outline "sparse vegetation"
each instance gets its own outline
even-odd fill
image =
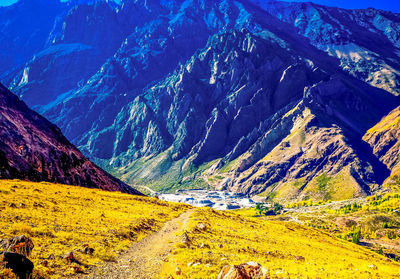
[[[72,265],[62,259],[67,252],[78,251],[74,252],[81,262],[90,266],[99,264],[105,261],[115,261],[120,253],[128,248],[132,242],[138,241],[148,234],[160,228],[163,223],[177,216],[189,207],[185,205],[164,202],[157,199],[71,186],[43,183],[26,182],[14,180],[0,180],[0,238],[7,238],[23,234],[31,238],[35,245],[31,259],[34,263],[37,275],[46,278],[59,278],[67,276],[72,273]],[[80,252],[85,244],[95,250],[92,256]]]
[[[177,244],[168,260],[164,265],[163,272],[160,278],[167,278],[171,276],[176,279],[187,278],[215,279],[220,271],[226,264],[238,264],[250,261],[256,261],[269,270],[270,278],[394,278],[400,275],[399,266],[396,262],[388,261],[381,255],[365,248],[336,238],[326,233],[290,222],[277,221],[285,215],[270,217],[273,221],[262,218],[246,217],[233,212],[221,212],[206,208],[200,208],[192,217],[187,231],[192,243],[190,248]],[[197,228],[198,223],[207,224],[207,229],[202,231]],[[179,269],[179,274],[175,271]]]

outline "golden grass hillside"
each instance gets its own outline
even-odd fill
[[[77,258],[88,266],[99,264],[105,261],[114,261],[120,253],[129,247],[132,242],[138,241],[148,234],[159,229],[164,222],[176,217],[189,207],[181,204],[167,203],[153,198],[141,197],[118,193],[71,186],[46,183],[37,183],[12,180],[0,180],[0,238],[7,238],[23,234],[31,238],[35,245],[31,258],[34,263],[38,277],[51,278],[61,278],[73,273],[73,266],[67,263],[62,257],[67,253],[73,251]],[[87,255],[79,252],[86,246],[94,249],[94,255]]]
[[[174,279],[186,278],[207,279],[216,278],[223,266],[227,264],[238,264],[254,260],[269,269],[271,278],[400,278],[400,265],[358,245],[336,238],[323,231],[289,222],[263,220],[258,218],[241,216],[233,212],[220,212],[209,209],[198,209],[192,217],[188,230],[188,235],[192,242],[189,248],[182,244],[178,244],[171,257],[164,267],[161,279],[171,275]],[[204,230],[199,229],[198,223],[204,223],[208,227]]]

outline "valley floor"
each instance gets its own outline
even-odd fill
[[[254,261],[260,263],[268,272],[271,278],[400,278],[400,264],[364,247],[336,237],[330,232],[278,218],[273,220],[253,217],[245,214],[229,211],[219,211],[208,208],[193,208],[187,205],[163,202],[157,199],[47,183],[36,183],[17,181],[0,181],[0,238],[6,238],[22,234],[28,235],[36,245],[30,258],[35,264],[35,278],[143,278],[198,278],[205,279],[217,278],[219,273],[224,266]],[[68,263],[63,256],[72,250],[80,262],[83,274],[75,274],[77,263]],[[91,256],[80,251],[87,245],[95,250]]]

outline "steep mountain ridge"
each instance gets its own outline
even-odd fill
[[[316,5],[311,3],[290,3],[273,1],[221,0],[136,1],[125,0],[118,6],[104,1],[75,5],[63,18],[63,28],[57,23],[52,34],[53,44],[38,54],[21,69],[10,84],[23,99],[58,125],[69,139],[86,155],[115,175],[130,183],[146,184],[159,190],[168,191],[183,187],[213,187],[238,191],[251,195],[262,193],[283,199],[316,197],[326,199],[339,199],[372,193],[389,175],[391,170],[362,139],[365,133],[390,111],[400,104],[398,78],[400,71],[398,37],[398,15],[371,9],[353,11]],[[105,32],[99,32],[107,21]]]
[[[253,1],[271,14],[283,21],[293,25],[301,35],[309,39],[312,44],[330,55],[339,59],[344,70],[359,79],[365,81],[374,86],[388,91],[399,96],[400,68],[399,58],[400,52],[399,46],[400,16],[394,13],[372,9],[362,10],[349,10],[322,6],[312,3],[295,3],[275,1]]]
[[[62,19],[62,27],[57,27],[57,21],[51,34],[52,42],[47,48],[36,54],[21,67],[8,87],[19,96],[30,106],[39,111],[57,99],[73,94],[73,89],[86,82],[117,49],[128,32],[124,31],[118,19],[114,8],[104,1],[95,1],[95,4],[82,4],[73,6]]]
[[[138,192],[110,175],[96,166],[86,158],[64,137],[59,129],[38,114],[32,111],[13,94],[0,84],[0,136],[1,140],[0,149],[0,178],[29,180],[34,181],[46,181],[74,185],[79,185],[94,188],[98,188],[129,193],[139,194]]]
[[[23,64],[28,60],[36,53],[44,49],[48,41],[48,37],[52,30],[54,23],[59,15],[63,13],[65,9],[64,5],[57,1],[22,0],[9,7],[0,7],[0,38],[2,42],[0,49],[0,76],[2,80],[6,80],[8,75],[14,68]]]
[[[399,181],[400,173],[400,107],[398,107],[381,120],[379,123],[367,131],[363,138],[371,147],[373,149],[373,153],[391,170],[391,176],[386,183],[397,182]]]
[[[115,141],[110,164],[121,169],[117,174],[130,182],[151,184],[164,176],[158,184],[165,190],[196,182],[196,169],[203,164],[212,163],[203,167],[207,183],[222,175],[225,181],[210,184],[218,188],[233,190],[252,195],[264,191],[275,184],[301,179],[304,187],[321,175],[343,175],[354,189],[345,194],[350,197],[354,195],[367,194],[388,175],[388,170],[365,151],[360,139],[366,130],[390,110],[392,102],[398,102],[397,98],[384,91],[376,89],[345,75],[332,76],[327,72],[318,68],[309,60],[296,56],[287,45],[283,47],[269,37],[255,36],[246,31],[232,31],[225,34],[213,36],[205,47],[162,82],[148,89],[124,109],[117,117],[113,125],[91,141],[92,155],[111,139]],[[340,188],[332,190],[332,198],[339,198]],[[235,161],[228,170],[223,166]],[[104,159],[112,154],[102,153]],[[291,138],[301,142],[291,143]],[[143,160],[133,161],[141,158],[148,158]]]

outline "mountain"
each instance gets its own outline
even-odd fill
[[[13,71],[15,67],[25,63],[28,60],[36,53],[42,50],[48,43],[49,35],[52,31],[54,24],[57,19],[65,10],[64,5],[57,1],[29,0],[20,0],[14,5],[6,7],[0,7],[0,39],[2,43],[0,46],[0,75],[3,81],[9,73]]]
[[[182,188],[211,187],[236,191],[250,195],[261,194],[280,199],[343,199],[372,193],[390,176],[391,168],[375,151],[376,146],[365,140],[366,132],[400,104],[399,89],[400,20],[397,14],[375,10],[348,10],[305,3],[292,3],[272,1],[230,0],[207,1],[201,0],[154,1],[125,0],[119,5],[103,1],[70,4],[49,35],[53,40],[15,71],[8,85],[28,104],[58,125],[66,136],[87,156],[116,176],[129,183],[146,185],[162,192]]]
[[[34,181],[46,181],[72,185],[79,185],[92,188],[100,188],[105,190],[120,191],[128,193],[139,194],[139,193],[99,168],[82,155],[62,134],[58,127],[57,127],[35,112],[31,110],[13,94],[2,85],[0,84],[0,159],[0,178],[5,179],[18,179]]]
[[[49,37],[53,40],[47,47],[38,52],[25,63],[17,69],[8,87],[24,100],[30,106],[40,111],[45,106],[54,101],[61,96],[72,94],[71,90],[82,84],[99,69],[104,62],[116,51],[124,37],[123,29],[117,19],[115,9],[104,1],[97,1],[93,4],[82,4],[70,7],[61,20],[56,21]]]
[[[398,99],[385,91],[377,89],[329,67],[324,70],[305,57],[298,56],[300,51],[296,46],[280,45],[281,41],[271,39],[271,35],[263,33],[256,36],[246,31],[231,31],[224,34],[213,36],[206,46],[164,80],[146,90],[118,114],[114,123],[91,141],[92,154],[108,143],[114,141],[111,163],[118,169],[117,175],[129,182],[149,184],[164,191],[174,188],[208,183],[217,188],[236,191],[251,195],[272,190],[281,194],[283,198],[305,197],[309,195],[326,199],[338,199],[368,194],[389,175],[386,167],[371,155],[361,139],[367,129],[380,120]],[[331,181],[326,189],[314,189],[315,180],[327,176]],[[343,181],[350,188],[343,192]],[[102,152],[103,159],[108,155]],[[309,56],[315,55],[309,50]]]
[[[400,94],[400,65],[399,61],[400,33],[400,15],[390,12],[373,9],[361,10],[349,10],[323,6],[312,3],[295,3],[275,1],[255,1],[254,2],[276,17],[294,26],[299,34],[309,39],[311,44],[339,60],[341,68],[358,79],[363,80],[374,86],[388,91],[396,95]]]
[[[392,182],[399,181],[400,169],[400,107],[398,107],[381,120],[377,125],[368,130],[363,139],[373,148],[373,152],[391,171],[391,176],[387,182]]]

